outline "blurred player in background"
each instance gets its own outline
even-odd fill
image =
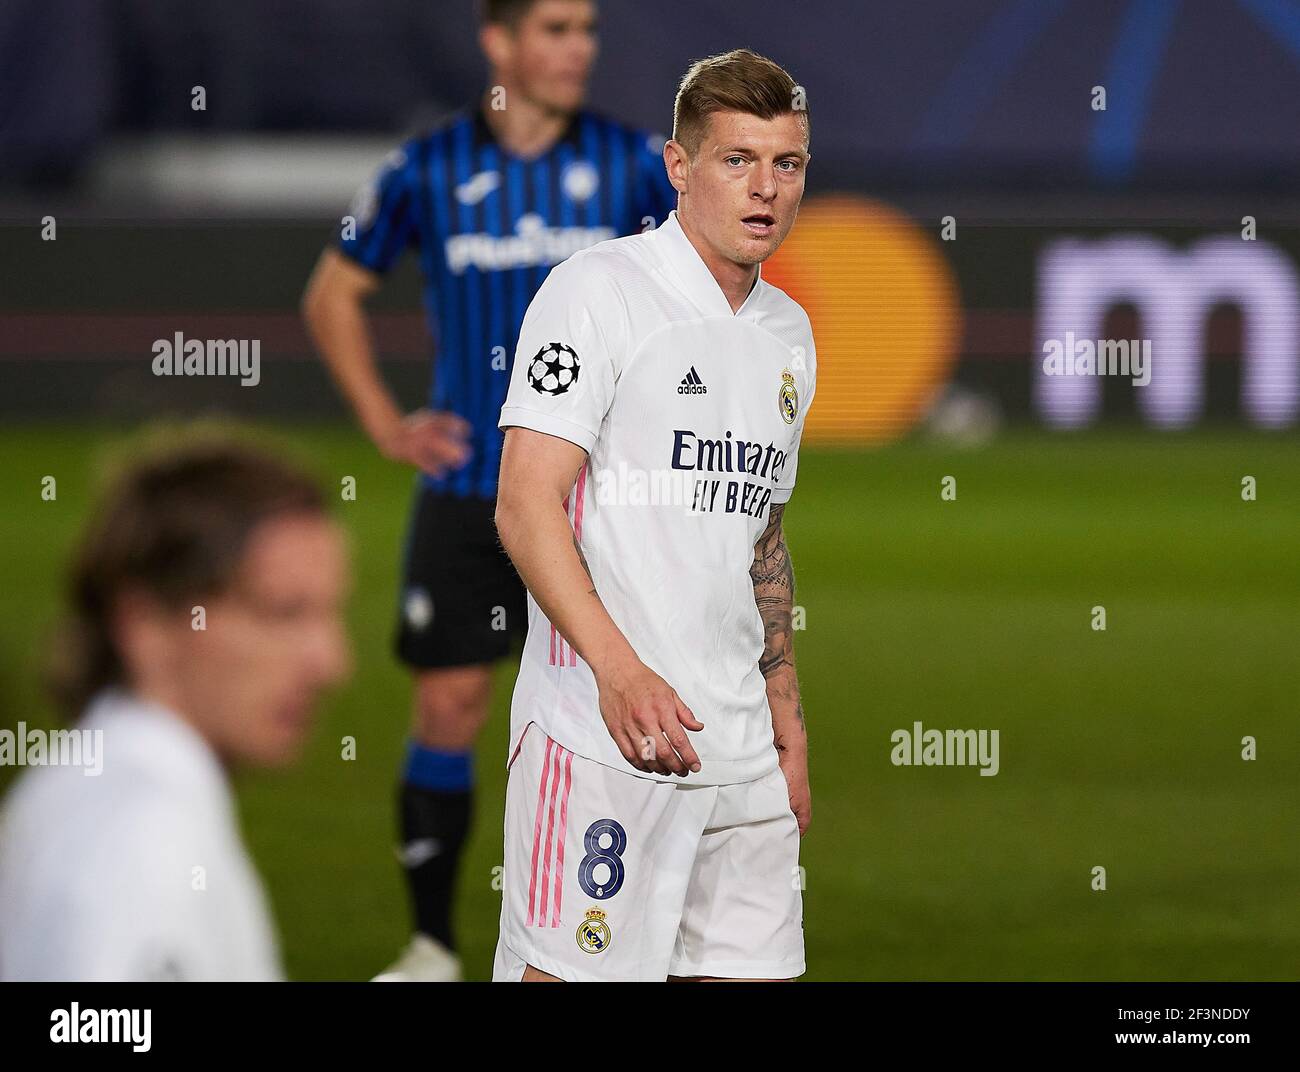
[[[816,385],[810,319],[796,302],[761,278],[760,266],[784,242],[800,207],[809,155],[809,123],[797,85],[778,64],[743,49],[694,63],[681,83],[665,163],[679,198],[678,208],[657,231],[599,244],[554,270],[527,311],[501,426],[506,429],[497,518],[503,544],[528,585],[529,627],[513,700],[502,917],[494,978],[501,980],[789,979],[804,972],[798,841],[811,815],[806,738],[792,643],[794,578],[782,525],[794,486],[802,428]],[[624,474],[640,474],[657,492],[650,495],[618,492]]]
[[[8,980],[274,980],[282,977],[275,933],[260,880],[242,843],[227,771],[234,766],[277,767],[292,761],[301,749],[320,690],[344,677],[350,658],[340,613],[348,575],[343,531],[327,515],[322,494],[310,478],[261,451],[225,441],[193,443],[136,462],[113,484],[85,533],[70,576],[71,618],[56,650],[55,694],[79,733],[101,742],[99,772],[73,765],[33,767],[13,787],[0,822],[0,976]]]
[[[459,859],[470,828],[473,786],[472,749],[489,712],[492,666],[525,630],[524,587],[498,543],[493,518],[502,439],[497,424],[524,311],[554,264],[596,242],[645,230],[663,220],[676,202],[659,154],[663,141],[582,109],[596,48],[596,5],[588,0],[487,0],[479,40],[490,69],[490,87],[478,104],[393,153],[354,205],[355,228],[322,255],[302,301],[307,328],[364,430],[384,455],[422,470],[406,545],[396,652],[415,677],[413,723],[399,794],[401,853],[414,913],[414,934],[405,952],[380,978],[387,980],[452,980],[462,977],[452,930],[452,902]],[[429,408],[403,415],[379,373],[364,303],[408,248],[418,255],[436,358]]]

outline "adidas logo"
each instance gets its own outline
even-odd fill
[[[705,394],[708,390],[693,365],[687,374],[682,380],[677,390],[678,394]]]

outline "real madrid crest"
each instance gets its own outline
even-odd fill
[[[609,945],[612,937],[610,929],[605,921],[606,913],[593,907],[588,910],[576,933],[577,945],[587,953],[596,954],[603,952]]]
[[[782,382],[779,393],[778,400],[779,409],[783,418],[787,424],[793,424],[797,416],[799,403],[797,390],[793,374],[787,369],[782,372]]]

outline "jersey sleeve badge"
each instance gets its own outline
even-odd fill
[[[784,421],[788,424],[793,424],[797,418],[799,403],[798,394],[793,375],[788,369],[782,372],[782,382],[778,397],[778,406]]]
[[[541,347],[530,362],[527,371],[527,383],[540,394],[556,396],[566,393],[577,381],[580,373],[580,360],[574,349],[560,342],[552,342]]]

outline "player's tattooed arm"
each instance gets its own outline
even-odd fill
[[[765,643],[759,666],[764,676],[768,678],[788,667],[793,668],[792,621],[794,581],[792,566],[783,531],[784,504],[773,504],[770,508],[768,524],[755,546],[755,556],[750,572],[758,608],[764,625]]]
[[[772,504],[767,527],[758,540],[750,573],[757,605],[764,628],[764,649],[758,665],[766,680],[778,750],[784,750],[804,737],[804,718],[795,668],[793,641],[794,573],[783,529],[784,504]]]
[[[780,766],[787,783],[791,809],[797,820],[801,836],[807,830],[811,816],[807,738],[793,651],[794,573],[783,529],[784,504],[772,504],[767,526],[757,542],[751,572],[756,602],[764,628],[764,648],[759,665],[766,682],[767,696],[772,717],[774,740]]]

